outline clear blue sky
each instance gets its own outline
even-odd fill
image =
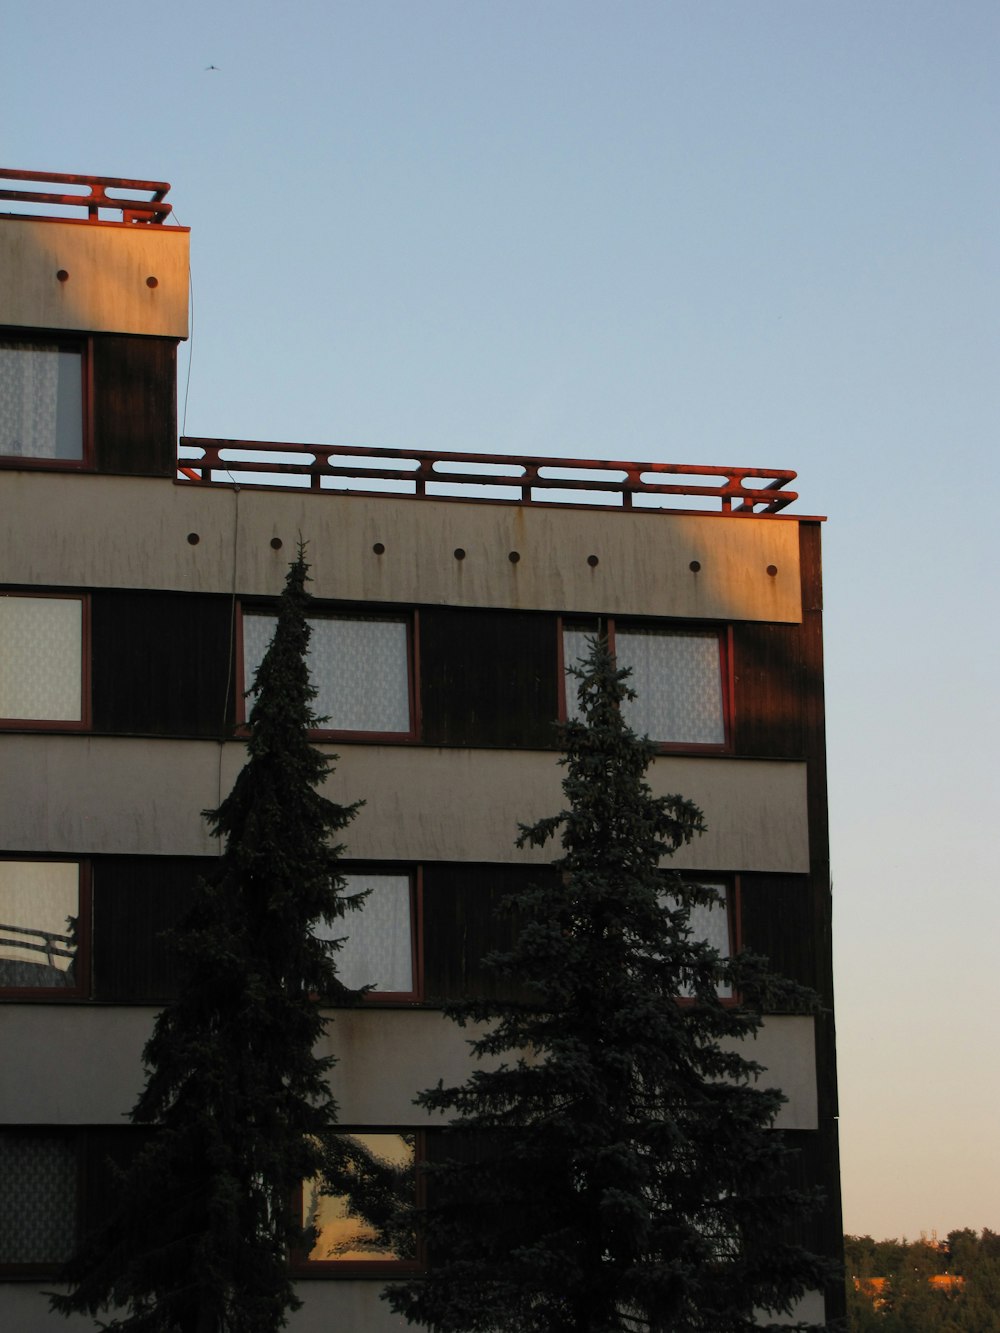
[[[192,228],[195,321],[187,433],[367,445],[791,467],[800,471],[800,512],[826,515],[827,671],[846,1227],[879,1236],[1000,1225],[1000,1064],[997,1057],[997,596],[990,488],[998,417],[998,73],[1000,9],[995,0],[534,0],[322,0],[295,4],[37,0],[9,18],[1,53],[5,166],[168,179],[179,221]]]

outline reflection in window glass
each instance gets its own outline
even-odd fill
[[[75,1245],[77,1164],[74,1144],[69,1138],[4,1130],[0,1135],[0,1232],[0,1264],[35,1264],[63,1262],[69,1258]]]
[[[45,343],[0,343],[0,456],[39,459],[81,460],[83,455],[82,360],[80,352]]]
[[[411,919],[411,884],[409,875],[380,873],[366,874],[352,872],[345,875],[348,895],[369,891],[361,909],[348,912],[332,924],[317,922],[314,933],[321,939],[343,939],[344,943],[334,958],[340,980],[353,990],[371,984],[378,992],[411,993],[414,989]]]
[[[725,741],[724,710],[718,633],[659,630],[629,627],[614,632],[614,648],[619,666],[632,671],[627,683],[638,697],[623,704],[623,715],[636,733],[664,743],[722,745]],[[564,630],[564,663],[568,668],[587,656],[587,640],[593,633],[576,627]],[[573,676],[566,679],[567,714],[571,719],[580,717]]]
[[[0,860],[0,988],[67,988],[76,985],[75,971],[79,914],[79,865],[74,862],[57,862]]]
[[[312,682],[318,692],[313,707],[318,716],[328,719],[320,725],[329,730],[395,734],[406,734],[411,730],[409,692],[407,622],[363,616],[310,617],[309,622],[312,632],[308,657]],[[249,689],[275,629],[275,616],[248,612],[244,617],[244,682]]]
[[[41,721],[80,721],[82,716],[82,601],[78,598],[40,597],[1,595],[0,600],[0,717],[10,720]]]
[[[314,1228],[317,1236],[307,1257],[310,1262],[406,1261],[414,1259],[415,1245],[412,1231],[400,1226],[398,1210],[413,1204],[415,1191],[415,1135],[409,1134],[373,1133],[339,1133],[335,1138],[328,1179],[306,1181],[302,1193],[302,1225]]]

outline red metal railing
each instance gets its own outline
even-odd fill
[[[407,495],[417,498],[455,498],[526,504],[592,504],[630,508],[664,507],[663,498],[676,497],[696,502],[697,508],[716,507],[723,513],[775,514],[799,497],[785,486],[797,476],[789,470],[659,463],[647,463],[455,453],[211,439],[184,437],[179,443],[178,480],[195,484],[254,485],[290,487],[368,495]]]
[[[120,211],[122,221],[129,223],[162,224],[171,213],[173,206],[163,201],[171,186],[167,183],[105,177],[22,171],[0,167],[0,179],[36,183],[81,186],[87,187],[87,193],[53,193],[21,188],[0,188],[0,199],[38,204],[85,209],[89,220],[99,222],[101,209]],[[108,197],[108,189],[120,191],[141,191],[152,195],[148,200],[129,197]]]

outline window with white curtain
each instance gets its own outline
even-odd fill
[[[4,341],[0,343],[0,457],[56,461],[80,461],[83,457],[83,436],[82,355],[79,349],[48,342]]]
[[[731,942],[730,895],[726,883],[698,880],[699,886],[713,892],[712,901],[691,906],[688,919],[693,939],[708,943],[722,959],[728,960],[732,953]],[[665,892],[662,897],[663,905],[671,910],[677,907],[676,898]],[[727,983],[718,987],[719,997],[727,999],[732,998],[732,988]],[[681,987],[680,994],[682,998],[690,998],[693,993],[691,987],[686,984]]]
[[[414,967],[414,898],[412,876],[404,872],[362,872],[353,870],[345,873],[346,894],[368,893],[361,907],[347,912],[333,923],[319,922],[312,928],[319,938],[344,941],[333,957],[340,980],[352,989],[373,985],[373,998],[389,996],[415,996],[417,988]]]
[[[364,614],[309,616],[311,632],[308,659],[311,680],[318,692],[312,706],[318,717],[325,718],[318,729],[339,732],[406,736],[412,733],[409,670],[409,627],[407,619]],[[251,686],[274,632],[276,617],[270,612],[245,611],[243,615],[243,660],[245,689]],[[252,699],[245,703],[249,714]]]
[[[660,744],[724,746],[726,737],[721,643],[716,629],[676,628],[616,623],[609,619],[601,624],[619,666],[632,672],[627,683],[637,696],[623,704],[623,715],[633,730]],[[598,627],[572,624],[563,629],[563,663],[567,669],[587,658],[587,640],[596,633]],[[578,718],[577,679],[567,674],[564,684],[567,718]]]
[[[0,718],[8,722],[81,722],[83,718],[83,599],[79,597],[37,596],[0,593]]]

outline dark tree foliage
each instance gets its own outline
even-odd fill
[[[425,1277],[389,1289],[387,1299],[411,1321],[442,1333],[728,1333],[759,1328],[754,1308],[785,1312],[797,1296],[831,1278],[831,1264],[796,1244],[790,1225],[816,1202],[788,1184],[786,1148],[769,1126],[783,1099],[780,1092],[755,1085],[759,1068],[734,1044],[758,1031],[762,1007],[809,1007],[809,996],[770,976],[759,958],[725,959],[691,931],[690,912],[714,897],[714,891],[661,871],[660,862],[704,829],[701,811],[680,796],[655,797],[644,778],[655,749],[626,726],[619,705],[630,692],[604,641],[596,641],[578,675],[581,718],[564,727],[566,810],[520,832],[519,846],[562,840],[557,876],[511,899],[521,929],[512,950],[489,959],[519,999],[464,1001],[447,1010],[457,1022],[490,1024],[470,1045],[483,1063],[461,1087],[431,1089],[417,1099],[428,1111],[452,1113],[451,1152],[427,1171],[428,1204],[418,1215],[431,1260]],[[746,1000],[731,1006],[718,998],[724,983],[738,988]]]
[[[287,1249],[307,1239],[289,1211],[292,1191],[321,1169],[337,1111],[326,1080],[334,1058],[317,1058],[313,1050],[325,1027],[317,997],[338,1002],[354,996],[338,981],[331,943],[318,941],[310,926],[319,919],[332,922],[361,903],[343,894],[335,838],[357,809],[329,802],[319,791],[331,761],[307,743],[315,693],[308,676],[307,567],[300,549],[280,601],[276,632],[254,681],[247,762],[222,806],[205,814],[214,835],[226,841],[217,872],[199,887],[195,907],[173,937],[188,973],[180,998],[160,1014],[144,1053],[148,1081],[130,1118],[159,1128],[121,1180],[118,1215],[83,1246],[65,1273],[71,1292],[53,1296],[52,1305],[64,1313],[112,1310],[107,1328],[129,1333],[273,1333],[298,1304],[288,1276]]]

